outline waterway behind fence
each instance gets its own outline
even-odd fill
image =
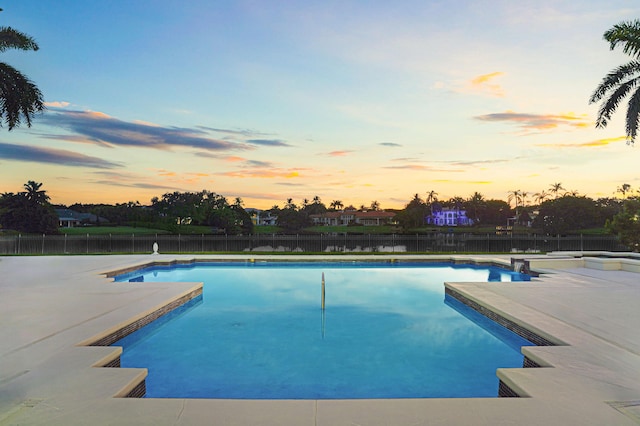
[[[91,235],[20,235],[0,236],[0,255],[72,254],[153,253],[155,242],[159,253],[251,252],[350,253],[414,253],[473,252],[480,253],[513,252],[536,253],[540,252],[597,250],[602,251],[629,251],[615,236],[587,235],[572,235],[560,236],[475,234],[436,233],[432,234],[365,234],[359,235],[345,234],[293,235],[263,234],[242,236],[234,235]]]

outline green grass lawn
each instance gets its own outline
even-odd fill
[[[107,227],[101,226],[92,226],[89,227],[60,228],[61,233],[69,235],[109,235],[134,234],[138,235],[145,234],[167,234],[168,232],[164,230],[140,227],[122,226]]]

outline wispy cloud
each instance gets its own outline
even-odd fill
[[[208,151],[223,151],[252,149],[249,145],[212,138],[203,130],[199,128],[191,128],[169,127],[140,122],[129,122],[117,119],[101,112],[87,111],[68,111],[56,109],[43,115],[41,120],[48,125],[62,128],[72,133],[71,138],[63,135],[52,135],[48,137],[75,142],[79,141],[78,135],[85,138],[81,140],[99,145],[137,147],[167,150],[179,147],[185,147],[202,149]]]
[[[461,161],[457,161],[449,162],[447,163],[453,166],[462,166],[466,167],[473,166],[481,166],[493,164],[506,163],[512,161],[517,158],[513,159],[501,159],[483,160]]]
[[[248,167],[273,167],[273,163],[265,161],[255,160],[246,160],[245,163]]]
[[[330,157],[341,157],[346,156],[353,153],[355,151],[351,150],[339,150],[335,151],[332,151],[325,154],[326,155]]]
[[[109,186],[115,186],[129,188],[134,188],[167,191],[182,191],[183,188],[176,186],[172,183],[168,184],[159,183],[157,178],[150,178],[149,176],[140,174],[120,171],[116,172],[108,171],[95,171],[93,174],[96,178],[89,181],[91,184],[95,184]]]
[[[70,103],[69,102],[61,101],[54,101],[52,102],[45,102],[44,105],[49,108],[64,108],[70,105]]]
[[[505,91],[501,85],[495,82],[496,79],[505,75],[505,73],[500,71],[479,75],[468,80],[444,81],[437,81],[430,86],[432,90],[457,94],[496,97],[500,98],[505,96]]]
[[[388,169],[405,170],[424,171],[443,172],[441,171],[448,172],[461,172],[465,171],[461,169],[445,168],[435,168],[431,166],[426,165],[414,164],[405,164],[407,165],[386,166],[382,168]]]
[[[212,132],[233,135],[237,135],[246,137],[251,138],[255,138],[265,136],[270,136],[270,134],[262,132],[256,130],[246,129],[226,129],[204,126],[196,126],[196,128]]]
[[[97,157],[88,156],[83,154],[71,151],[58,149],[4,143],[0,143],[0,158],[7,159],[30,162],[54,164],[65,166],[83,167],[87,167],[103,169],[110,169],[122,167],[122,164],[108,161]]]
[[[402,145],[397,143],[387,142],[382,142],[384,143],[379,143],[379,145],[389,147],[402,147]]]
[[[254,145],[264,146],[277,147],[287,147],[292,146],[284,141],[277,139],[249,139],[244,142]]]
[[[513,124],[525,130],[545,130],[554,129],[560,126],[568,126],[578,128],[586,127],[591,125],[586,115],[577,115],[572,113],[556,114],[539,114],[517,113],[512,111],[508,111],[503,113],[493,113],[473,117],[479,121],[494,122],[503,122]]]
[[[500,85],[493,82],[496,78],[505,74],[502,72],[492,72],[492,73],[481,75],[474,78],[470,81],[470,86],[473,91],[492,96],[497,97],[504,97],[504,90]]]
[[[300,177],[300,172],[296,169],[274,169],[256,168],[254,169],[245,169],[220,173],[223,176],[237,178],[282,178],[291,179]]]
[[[612,144],[612,143],[627,142],[626,136],[620,136],[622,137],[600,139],[592,141],[581,143],[569,143],[547,144],[537,144],[536,146],[544,147],[557,148],[586,148],[606,146]]]

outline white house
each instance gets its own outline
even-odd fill
[[[459,226],[457,225],[468,226],[473,225],[473,220],[466,216],[466,211],[462,209],[448,208],[442,208],[441,210],[435,211],[430,215],[426,217],[426,223],[428,224],[440,226]]]
[[[268,210],[261,210],[253,208],[248,208],[244,210],[251,216],[253,224],[257,226],[276,225],[278,216],[273,214]]]

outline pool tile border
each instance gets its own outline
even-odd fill
[[[545,337],[538,333],[534,332],[510,319],[505,317],[467,297],[458,291],[445,284],[445,293],[468,306],[486,317],[499,324],[522,337],[539,346],[562,346],[565,344],[555,339]]]
[[[202,285],[200,287],[172,301],[152,312],[139,318],[120,328],[103,336],[88,339],[79,346],[108,346],[134,332],[189,301],[202,294]]]

